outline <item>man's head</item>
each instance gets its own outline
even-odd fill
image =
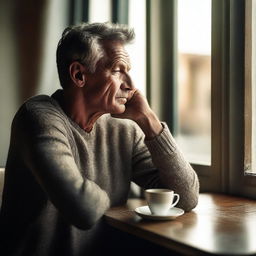
[[[68,86],[71,81],[70,78],[70,64],[76,61],[84,65],[89,73],[94,73],[98,63],[106,54],[104,45],[105,46],[106,42],[116,42],[120,43],[124,45],[130,42],[134,39],[134,31],[122,25],[116,25],[108,23],[96,23],[88,24],[84,23],[79,25],[69,27],[65,29],[60,40],[58,44],[57,51],[57,66],[61,85],[64,89]]]

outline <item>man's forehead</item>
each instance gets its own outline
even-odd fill
[[[122,43],[115,42],[113,43],[106,43],[108,44],[104,45],[104,48],[106,52],[107,62],[115,62],[119,60],[125,62],[130,65],[130,59],[129,55],[124,46]]]

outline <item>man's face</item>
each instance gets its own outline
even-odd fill
[[[106,54],[98,63],[95,73],[87,75],[86,82],[84,89],[85,89],[86,100],[92,110],[97,112],[101,112],[115,114],[122,114],[125,110],[125,105],[127,101],[131,98],[134,91],[132,81],[128,73],[130,69],[130,61],[129,57],[122,44],[117,42],[105,43],[104,47]]]

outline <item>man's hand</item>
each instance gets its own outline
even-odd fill
[[[136,122],[140,127],[145,134],[146,138],[147,139],[151,139],[156,136],[160,134],[163,128],[158,118],[154,112],[153,112],[148,103],[146,97],[142,95],[140,91],[136,90],[132,93],[131,97],[125,105],[126,109],[125,110],[122,114],[112,115],[113,117],[130,119]]]

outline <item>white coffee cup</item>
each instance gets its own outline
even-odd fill
[[[145,197],[148,205],[152,214],[157,215],[166,215],[170,209],[176,205],[179,202],[180,196],[172,191],[174,190],[164,189],[149,189],[145,190]],[[176,200],[174,202],[174,200],[176,196]]]

